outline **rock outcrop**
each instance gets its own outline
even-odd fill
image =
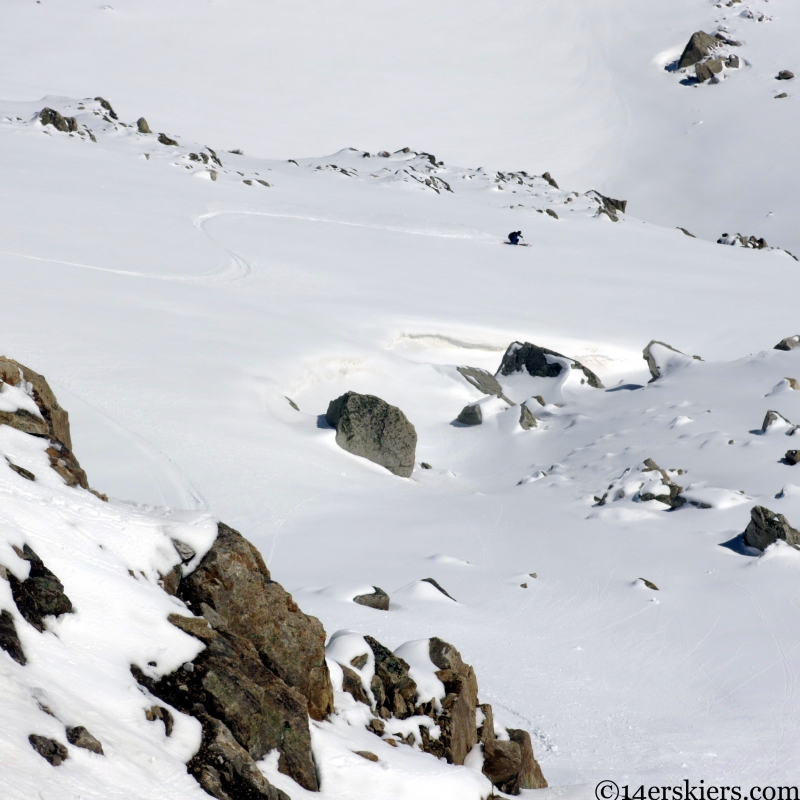
[[[793,528],[782,514],[777,514],[762,506],[754,506],[751,510],[751,519],[745,530],[743,535],[745,543],[751,547],[763,550],[779,539],[800,550],[800,531]]]
[[[336,429],[336,442],[343,449],[353,454],[367,459],[384,467],[392,473],[401,477],[409,477],[413,472],[417,439],[416,430],[400,409],[375,396],[348,392],[330,403],[326,415],[327,424]]]
[[[648,458],[644,462],[643,472],[656,472],[660,477],[662,485],[667,488],[668,492],[657,494],[653,492],[640,493],[640,500],[644,502],[652,500],[656,500],[668,506],[673,509],[683,507],[686,503],[686,499],[682,497],[683,487],[676,484],[671,480],[667,472],[659,467],[653,460]]]
[[[722,41],[702,31],[697,31],[691,37],[678,61],[678,69],[684,69],[694,65],[706,58],[715,50],[723,45]]]
[[[521,410],[519,423],[523,430],[529,430],[535,428],[538,424],[537,419],[525,403],[520,406]]]
[[[569,361],[572,369],[583,371],[585,381],[593,388],[605,388],[599,378],[590,370],[576,360],[551,350],[527,342],[523,343],[516,341],[507,348],[500,365],[498,373],[507,376],[525,370],[533,377],[557,377],[562,373],[563,365],[557,362],[552,362],[547,359],[548,355]]]
[[[600,206],[598,214],[604,214],[609,217],[612,221],[617,222],[619,221],[618,213],[625,213],[627,206],[627,200],[619,200],[605,196],[596,190],[592,190],[586,194],[595,198],[599,202]]]
[[[158,138],[159,143],[169,146],[179,146],[179,142],[164,133],[159,133]]]
[[[23,432],[49,440],[50,444],[47,451],[52,467],[65,481],[69,486],[79,486],[88,489],[88,482],[85,474],[72,452],[72,445],[68,414],[58,403],[45,378],[32,370],[11,359],[0,357],[0,384],[4,383],[21,388],[33,399],[39,410],[41,416],[37,416],[22,408],[14,412],[0,411],[0,424],[6,424]]]
[[[102,108],[107,112],[109,117],[114,120],[118,120],[118,116],[111,105],[108,101],[101,97],[95,97],[94,100],[99,103]]]

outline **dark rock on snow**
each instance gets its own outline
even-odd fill
[[[767,432],[773,425],[783,423],[790,426],[790,430],[785,433],[792,435],[797,428],[793,423],[791,423],[788,419],[778,412],[773,410],[768,410],[762,423],[761,432],[762,434]]]
[[[149,134],[153,133],[144,117],[140,117],[137,121],[137,129],[139,133],[145,134]]]
[[[13,616],[9,611],[3,610],[0,614],[0,649],[4,650],[15,661],[21,665],[27,664],[27,659],[22,648],[16,629]]]
[[[170,146],[177,146],[180,144],[176,140],[171,138],[163,133],[159,133],[158,138],[159,143]]]
[[[35,474],[24,468],[9,461],[8,460],[8,465],[10,469],[18,474],[25,479],[34,482],[36,478]]]
[[[695,67],[695,73],[698,81],[703,82],[710,80],[717,74],[721,73],[723,68],[723,62],[721,58],[717,58],[697,63]]]
[[[64,586],[29,546],[25,545],[22,551],[17,551],[19,557],[29,562],[30,566],[29,576],[23,582],[16,578],[12,573],[8,571],[8,578],[14,600],[23,618],[40,632],[44,630],[44,618],[51,615],[56,616],[73,611],[72,603],[64,591]]]
[[[50,108],[46,107],[42,109],[39,115],[40,122],[44,126],[50,125],[63,132],[74,132],[78,130],[78,125],[75,117],[64,117],[58,112]]]
[[[486,395],[497,396],[504,400],[510,405],[515,404],[504,395],[502,387],[494,375],[486,370],[466,366],[468,367],[458,367],[457,370],[471,385]]]
[[[341,665],[343,672],[342,690],[350,694],[358,702],[371,706],[371,702],[365,690],[360,676],[352,669],[344,665]]]
[[[643,357],[646,361],[651,375],[650,383],[662,377],[659,365],[652,352],[652,345],[659,345],[679,355],[687,355],[682,352],[663,342],[655,340],[651,340],[643,351]],[[695,360],[703,360],[698,356],[695,355],[690,357]]]
[[[375,699],[375,712],[385,720],[393,716],[402,719],[412,716],[416,713],[414,703],[417,689],[416,684],[409,676],[409,666],[403,659],[398,657],[371,636],[364,636],[366,641],[373,653],[375,661],[375,671],[370,687]]]
[[[95,97],[95,101],[99,103],[103,109],[107,111],[109,116],[114,120],[118,120],[118,116],[113,109],[111,105],[108,101],[101,97]]]
[[[457,418],[458,422],[464,425],[473,426],[482,424],[482,413],[480,405],[467,405],[462,409]]]
[[[416,430],[400,409],[387,403],[378,397],[349,392],[330,402],[325,419],[336,431],[336,441],[338,445],[352,454],[363,457],[384,467],[392,473],[402,477],[409,477],[413,471],[417,438]]]
[[[800,335],[793,335],[782,340],[777,344],[775,345],[773,349],[785,351],[789,351],[799,346],[800,346]]]
[[[697,238],[687,230],[684,228],[680,227],[676,228],[681,231],[687,236],[691,237],[692,238]]]
[[[586,194],[595,197],[600,203],[600,208],[598,212],[606,214],[611,220],[615,222],[619,221],[618,213],[626,213],[627,204],[627,200],[619,200],[608,197],[595,190],[592,190]]]
[[[549,172],[545,172],[541,177],[550,184],[554,188],[558,189],[559,187],[556,181],[552,177]]]
[[[661,494],[655,494],[647,492],[640,494],[640,500],[644,502],[652,500],[656,500],[674,509],[682,507],[686,504],[685,498],[681,496],[684,488],[676,484],[670,479],[667,472],[659,467],[653,460],[648,458],[644,462],[643,472],[655,471],[660,474],[662,485],[667,487],[669,493]]]
[[[537,419],[524,402],[520,407],[521,409],[519,424],[525,431],[537,427]]]
[[[732,69],[740,69],[740,58],[736,55],[731,55],[726,58],[725,63],[725,67]]]
[[[684,69],[693,65],[699,62],[710,55],[714,50],[722,46],[723,43],[718,39],[702,31],[698,31],[692,35],[683,52],[678,62],[678,69]]]
[[[64,745],[53,739],[35,734],[31,734],[28,738],[30,744],[33,749],[53,766],[60,766],[64,760],[68,759],[68,753],[67,749]]]
[[[372,608],[379,610],[389,610],[390,602],[390,597],[385,591],[374,585],[374,592],[369,594],[359,595],[353,598],[353,602]]]
[[[439,591],[444,595],[455,602],[457,602],[435,579],[431,578],[425,578],[421,580],[429,583],[432,585]]]
[[[529,343],[514,342],[508,348],[502,359],[498,373],[507,376],[525,369],[532,377],[556,377],[561,374],[562,368],[561,363],[550,363],[546,357],[547,355],[569,360],[572,369],[578,369],[582,371],[588,384],[594,388],[605,388],[597,376],[578,361],[551,350]]]
[[[654,591],[658,591],[659,590],[657,586],[655,584],[648,580],[640,577],[639,579],[643,582],[646,587]]]
[[[784,460],[790,465],[796,465],[800,460],[800,451],[796,450],[788,450],[784,456]]]
[[[104,755],[102,744],[83,726],[77,726],[66,728],[67,739],[69,743],[77,747],[89,750],[100,755]]]
[[[777,80],[790,80],[794,78],[794,73],[788,70],[780,70],[776,77]]]
[[[744,532],[744,541],[748,546],[763,550],[779,539],[800,550],[800,532],[791,527],[783,515],[775,513],[762,506],[754,506],[751,510],[751,519]]]
[[[379,762],[379,757],[370,751],[353,751],[358,755],[367,760],[374,762]]]
[[[559,218],[557,214],[553,209],[549,208],[545,209],[546,214],[556,219],[560,219]]]

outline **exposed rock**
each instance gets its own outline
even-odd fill
[[[605,388],[597,376],[578,361],[546,348],[540,347],[529,342],[521,343],[517,341],[511,344],[505,352],[498,371],[502,375],[507,376],[525,369],[532,377],[555,377],[561,374],[562,364],[548,362],[546,355],[569,360],[572,369],[578,369],[582,371],[589,385],[594,388]]]
[[[83,726],[67,727],[66,734],[69,743],[77,747],[85,749],[104,756],[102,744]]]
[[[61,132],[72,132],[77,131],[78,127],[77,120],[73,117],[64,117],[58,112],[45,106],[39,114],[40,123],[44,126],[51,125]]]
[[[663,375],[666,364],[672,358],[668,354],[657,354],[657,348],[662,348],[685,358],[676,360],[688,363],[688,360],[703,360],[698,356],[690,356],[661,341],[651,340],[647,346],[643,349],[643,357],[646,361],[651,375],[650,383],[664,376]]]
[[[338,445],[352,454],[363,457],[384,467],[392,473],[402,477],[409,477],[413,471],[417,438],[416,430],[400,409],[387,403],[378,397],[349,392],[330,402],[325,419],[336,431],[336,441]]]
[[[696,236],[692,234],[687,230],[684,228],[680,227],[676,228],[681,231],[687,236],[691,237],[692,238],[696,238]]]
[[[643,472],[655,471],[660,474],[662,485],[667,487],[669,493],[657,494],[649,492],[640,493],[639,499],[643,502],[652,500],[656,500],[674,509],[682,507],[686,504],[685,498],[681,495],[683,488],[672,481],[666,471],[662,469],[651,459],[645,459]]]
[[[698,81],[703,82],[710,80],[717,74],[721,73],[723,68],[723,62],[721,58],[717,58],[701,62],[696,64],[695,69],[696,76]]]
[[[725,67],[732,69],[740,69],[740,58],[736,55],[731,55],[726,58],[725,63]]]
[[[774,96],[774,99],[783,99],[788,97],[788,93],[783,92],[778,94]]]
[[[374,762],[379,762],[379,757],[370,751],[353,751],[358,755],[367,760]]]
[[[794,73],[788,70],[780,70],[776,77],[777,80],[790,80],[794,78]]]
[[[385,724],[383,720],[377,718],[373,718],[367,727],[374,733],[379,736],[383,736],[385,729]]]
[[[35,734],[31,734],[28,739],[33,749],[53,766],[60,766],[64,760],[68,759],[68,753],[67,749],[64,745],[53,739]]]
[[[355,671],[344,665],[340,665],[343,671],[343,677],[342,690],[350,694],[357,701],[371,707],[372,703],[363,686],[361,678]]]
[[[444,595],[455,602],[457,602],[435,579],[431,578],[423,578],[422,581],[430,583],[432,585],[439,591]]]
[[[350,660],[350,664],[356,669],[361,670],[366,664],[368,660],[367,652],[354,657]]]
[[[404,660],[398,657],[371,636],[364,636],[374,655],[375,661],[375,673],[370,687],[375,699],[375,709],[385,720],[393,715],[401,720],[415,714],[416,683],[411,679],[408,672],[409,666]]]
[[[43,562],[27,544],[22,551],[17,550],[18,556],[30,563],[29,577],[22,581],[9,572],[8,579],[14,600],[23,618],[40,632],[44,630],[44,618],[51,615],[56,616],[73,611],[72,603],[64,592],[64,586],[52,572],[44,566]]]
[[[790,430],[786,431],[787,435],[793,434],[796,430],[798,426],[795,425],[777,411],[772,410],[768,410],[762,423],[761,432],[762,434],[767,432],[772,427],[777,424],[779,426],[788,426]]]
[[[425,462],[421,462],[420,464],[420,468],[428,470],[432,469],[432,467],[429,463]]]
[[[11,658],[21,665],[27,664],[27,659],[22,648],[16,629],[13,616],[9,611],[3,610],[0,614],[0,648],[9,654]]]
[[[10,469],[18,474],[27,480],[32,481],[36,480],[35,474],[24,468],[9,461],[8,460],[8,465]]]
[[[751,510],[751,519],[744,532],[744,541],[748,546],[763,550],[779,539],[800,550],[800,532],[791,527],[783,515],[775,513],[762,506],[754,506]]]
[[[553,209],[549,208],[548,208],[544,210],[546,214],[556,219],[559,219],[558,215]]]
[[[109,116],[114,120],[118,120],[118,116],[113,109],[111,105],[108,101],[101,97],[95,97],[95,101],[99,103],[103,109],[107,111]]]
[[[159,721],[163,722],[165,730],[165,736],[170,737],[172,733],[174,725],[174,719],[172,713],[167,709],[161,706],[155,705],[145,710],[146,719],[151,722]]]
[[[390,597],[385,591],[374,585],[374,592],[370,594],[359,595],[353,598],[353,602],[372,608],[379,610],[389,610],[390,602]]]
[[[86,476],[72,452],[72,446],[68,414],[58,403],[45,378],[17,361],[0,356],[0,381],[22,389],[31,396],[40,411],[40,418],[23,409],[12,412],[0,411],[0,424],[6,424],[25,433],[49,439],[51,444],[47,451],[52,467],[65,481],[67,485],[88,488],[88,482]]]
[[[518,776],[517,791],[523,789],[540,789],[548,786],[540,767],[535,758],[529,733],[525,730],[508,728],[507,732],[511,741],[517,744],[521,751],[521,768]]]
[[[557,189],[560,188],[556,182],[552,177],[549,172],[545,172],[541,177],[546,181],[553,187]]]
[[[180,144],[176,140],[171,138],[163,133],[159,133],[158,138],[159,143],[170,146],[177,146]]]
[[[490,739],[495,739],[493,711],[490,704],[481,704],[478,706],[483,716],[483,721],[477,728],[477,732],[478,740],[483,744]]]
[[[482,424],[482,413],[480,405],[467,405],[462,409],[457,418],[458,422],[464,425],[473,426]]]
[[[496,396],[502,399],[512,406],[516,405],[504,395],[502,387],[494,375],[487,371],[479,368],[469,367],[458,367],[457,370],[470,384],[486,395]]]
[[[600,208],[598,212],[606,214],[611,220],[615,222],[619,221],[618,212],[622,213],[626,213],[627,204],[627,200],[619,200],[608,197],[593,189],[586,195],[595,197],[600,203]]]
[[[537,419],[524,402],[520,407],[521,409],[519,424],[525,431],[537,427]]]
[[[492,738],[484,743],[484,754],[483,772],[489,779],[494,787],[505,793],[512,794],[519,793],[517,785],[520,772],[522,768],[522,750],[516,742],[499,740]]]
[[[678,62],[678,69],[684,69],[693,65],[699,62],[710,55],[714,50],[722,46],[722,42],[718,39],[702,31],[698,31],[692,35],[683,52]]]
[[[782,340],[777,344],[772,348],[783,351],[789,351],[799,346],[800,346],[800,335],[793,335]]]
[[[140,117],[137,121],[137,129],[139,133],[146,134],[152,134],[152,131],[144,117]]]
[[[790,465],[796,465],[800,460],[800,451],[796,450],[788,450],[784,456],[784,460]]]
[[[187,765],[188,772],[192,774],[206,792],[219,800],[291,800],[286,794],[274,787],[268,782],[246,750],[238,743],[229,729],[222,722],[200,711],[198,718],[202,724],[203,734],[200,749]]]
[[[639,578],[644,584],[646,587],[652,590],[657,591],[659,590],[657,586],[653,583],[648,580],[643,578]]]

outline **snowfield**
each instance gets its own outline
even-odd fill
[[[774,82],[778,69],[796,70],[800,12],[789,0],[752,0],[731,6],[694,0],[658,4],[500,3],[491,11],[472,3],[294,6],[86,3],[9,6],[0,49],[0,270],[3,276],[2,353],[44,374],[70,416],[75,455],[108,505],[81,489],[65,487],[32,437],[0,426],[0,454],[38,476],[35,484],[0,464],[0,564],[21,578],[26,567],[12,548],[28,543],[63,583],[77,611],[21,638],[30,662],[23,668],[0,651],[0,775],[10,800],[206,798],[183,766],[201,741],[197,721],[178,715],[172,738],[143,715],[148,703],[128,669],[155,649],[165,671],[193,657],[199,644],[165,621],[181,604],[158,589],[157,578],[180,560],[169,539],[185,541],[202,557],[220,518],[256,544],[276,579],[325,627],[338,714],[311,727],[322,797],[334,800],[479,800],[491,790],[478,761],[456,768],[405,745],[394,749],[363,728],[372,715],[341,689],[340,662],[369,634],[400,653],[429,699],[441,691],[418,642],[437,635],[460,649],[500,727],[527,728],[550,788],[525,796],[591,798],[596,783],[762,785],[795,783],[800,757],[800,628],[797,624],[800,553],[780,541],[762,553],[741,540],[753,506],[764,505],[800,528],[800,477],[783,457],[800,442],[800,351],[772,348],[796,333],[800,265],[798,228],[795,81]],[[402,409],[417,431],[416,469],[407,480],[339,448],[324,416],[329,402],[348,391],[375,395]],[[456,370],[467,365],[494,373],[512,342],[533,342],[578,360],[603,381],[592,389],[568,363],[556,378],[496,374],[507,400],[483,394]],[[723,24],[745,64],[714,85],[692,85],[671,68],[692,32]],[[59,737],[72,724],[84,724],[104,743],[106,759],[80,750],[56,770],[29,748],[28,733]],[[294,785],[269,755],[260,767],[292,799],[318,796]],[[715,244],[722,231],[765,237],[774,249],[754,250]],[[391,609],[381,612],[351,602],[376,585],[390,594]],[[674,509],[654,498],[670,492],[649,458],[682,488],[686,505]],[[655,349],[662,376],[653,381],[641,351],[653,339],[681,350]],[[76,120],[72,132],[40,123],[45,106]],[[484,422],[470,428],[455,421],[462,407],[479,403]],[[5,385],[0,410],[25,407],[31,398]],[[630,204],[614,223],[595,189]],[[523,230],[526,249],[502,244],[510,230]],[[16,613],[6,582],[0,580],[0,608]],[[537,420],[529,431],[519,425],[522,403]],[[770,409],[790,421],[761,428]],[[120,119],[94,99],[101,91]],[[380,764],[353,754],[373,750]],[[136,129],[143,114],[154,133]]]

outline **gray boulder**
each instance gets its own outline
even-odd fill
[[[78,127],[77,120],[73,117],[64,117],[58,112],[50,108],[46,107],[42,109],[39,115],[40,122],[44,126],[50,125],[62,132],[72,132],[77,131]]]
[[[462,409],[457,418],[458,422],[464,425],[473,426],[482,424],[482,413],[480,405],[467,405]]]
[[[137,120],[137,129],[139,133],[146,134],[151,134],[152,132],[145,118],[142,117]]]
[[[159,143],[169,146],[178,146],[179,142],[163,133],[159,133],[158,138]]]
[[[790,80],[794,78],[794,73],[788,70],[780,70],[776,77],[777,80]]]
[[[695,73],[698,81],[705,82],[712,79],[717,74],[721,73],[723,68],[723,62],[721,58],[716,58],[697,63],[695,67]]]
[[[330,426],[336,429],[336,443],[350,453],[367,459],[384,467],[392,473],[401,477],[409,477],[413,472],[417,439],[416,430],[400,409],[375,396],[348,392],[330,403],[326,415],[326,420]]]
[[[702,31],[698,31],[692,35],[683,52],[678,62],[678,69],[684,69],[693,65],[699,62],[710,55],[714,50],[724,45],[720,40]]]
[[[569,360],[571,368],[582,371],[588,384],[594,388],[605,388],[597,376],[579,362],[555,351],[532,344],[528,342],[522,343],[517,341],[511,344],[505,352],[498,373],[507,376],[524,370],[534,377],[558,377],[561,373],[563,366],[559,363],[549,363],[546,357],[548,355]]]
[[[385,591],[374,585],[374,592],[369,594],[359,595],[353,598],[353,602],[378,610],[389,610],[390,604],[390,597]]]
[[[789,351],[800,346],[800,335],[793,335],[782,340],[777,344],[772,348],[783,351]]]
[[[736,55],[731,55],[726,58],[725,63],[725,67],[732,69],[740,69],[740,58]]]
[[[763,550],[779,539],[800,550],[800,531],[791,527],[783,515],[775,513],[762,506],[754,506],[751,510],[751,519],[744,532],[744,541],[748,546]]]

